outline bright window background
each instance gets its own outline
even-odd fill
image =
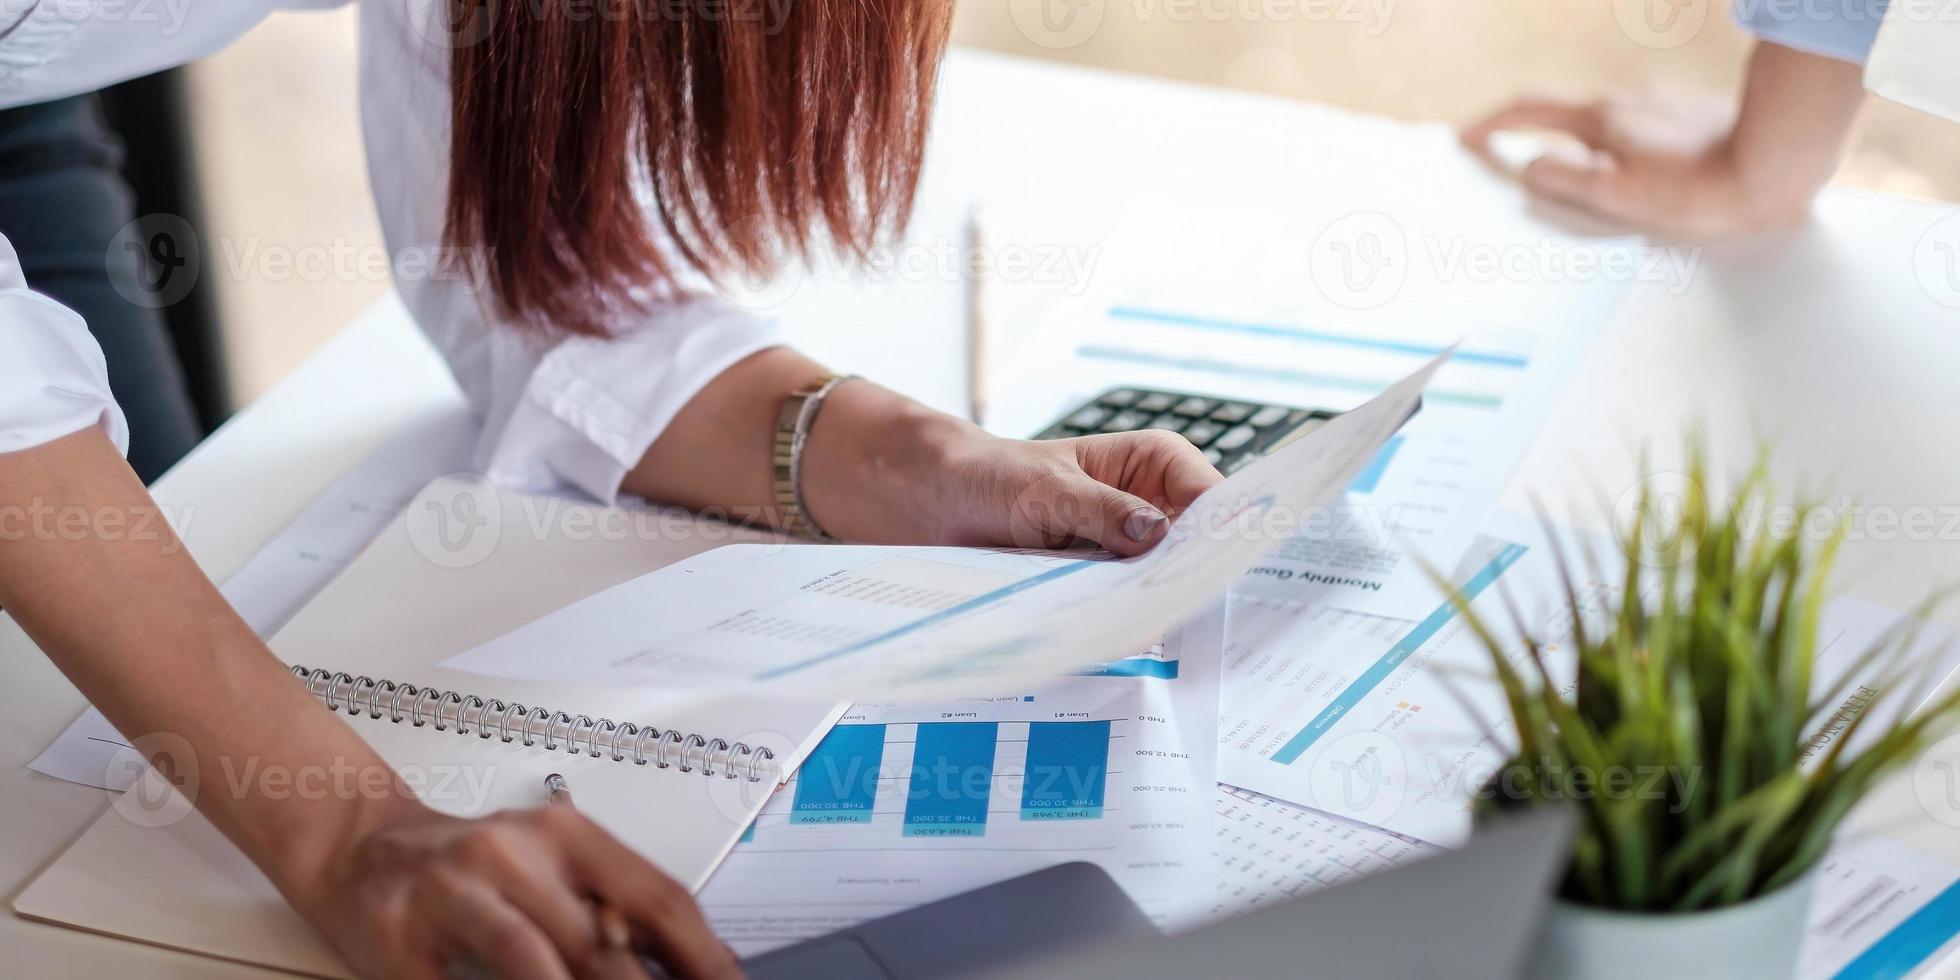
[[[1467,120],[1521,89],[1578,94],[1649,83],[1726,93],[1738,85],[1749,42],[1728,20],[1721,0],[1279,0],[1074,0],[1102,10],[1101,27],[1082,44],[1065,50],[1047,49],[1018,29],[1013,13],[1019,5],[1071,0],[968,0],[961,4],[954,39],[965,45],[1320,101],[1405,119]],[[366,184],[355,97],[354,12],[278,15],[231,50],[194,68],[192,90],[211,226],[205,237],[207,269],[217,273],[235,393],[243,401],[263,392],[388,287],[380,279],[282,272],[276,256],[307,250],[353,255],[380,245]],[[1841,185],[1960,201],[1960,128],[1894,106],[1874,106],[1839,177]],[[1673,47],[1647,47],[1623,30],[1615,14],[1642,3],[1676,3],[1705,17],[1700,29]],[[1262,11],[1343,10],[1352,16],[1275,22]]]

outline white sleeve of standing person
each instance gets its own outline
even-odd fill
[[[615,337],[539,339],[499,319],[489,294],[472,283],[467,256],[450,261],[442,246],[448,176],[450,97],[448,70],[450,49],[470,40],[453,34],[441,0],[362,4],[361,19],[361,102],[370,173],[398,290],[416,321],[442,353],[484,425],[474,464],[487,479],[501,486],[532,493],[575,489],[606,503],[617,499],[622,479],[693,396],[735,362],[778,343],[772,323],[715,296],[658,303],[631,321],[609,325]]]
[[[100,426],[122,452],[127,452],[127,422],[111,395],[103,353],[79,315],[52,300],[30,290],[10,242],[0,236],[0,348],[6,352],[0,359],[0,454],[33,448],[93,426]]]
[[[114,11],[94,3],[50,2],[0,5],[0,109],[79,95],[148,73],[181,65],[219,50],[278,8],[334,6],[338,0],[228,0],[217,4],[123,5]],[[29,449],[93,426],[101,426],[121,451],[127,452],[127,422],[111,395],[103,353],[79,315],[31,289],[12,243],[0,236],[0,453]],[[113,244],[104,242],[104,263]]]

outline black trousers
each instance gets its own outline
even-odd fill
[[[81,315],[105,352],[111,388],[130,425],[129,462],[145,483],[153,481],[196,445],[202,433],[171,338],[159,311],[124,298],[144,295],[137,283],[143,272],[140,256],[111,246],[119,231],[136,218],[132,193],[120,174],[122,145],[105,126],[93,95],[0,111],[0,228],[20,257],[29,286]]]

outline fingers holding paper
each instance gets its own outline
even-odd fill
[[[1144,553],[1162,539],[1172,519],[1223,478],[1188,440],[1172,432],[1147,431],[1038,443],[1002,441],[998,455],[968,464],[991,477],[971,484],[982,489],[966,506],[969,517],[965,543],[1053,549],[1084,541],[1125,557]]]

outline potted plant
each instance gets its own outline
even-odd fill
[[[1913,759],[1960,714],[1960,693],[1942,698],[1884,731],[1862,731],[1879,698],[1923,698],[1936,682],[1905,655],[1917,638],[1918,618],[1861,655],[1858,673],[1877,678],[1875,700],[1847,722],[1838,712],[1847,690],[1813,690],[1819,619],[1841,531],[1812,542],[1800,535],[1751,536],[1737,508],[1715,514],[1700,491],[1706,470],[1695,451],[1685,494],[1669,514],[1657,514],[1648,489],[1620,528],[1617,569],[1601,569],[1593,555],[1584,559],[1594,580],[1623,582],[1621,597],[1589,629],[1568,555],[1557,555],[1569,605],[1570,636],[1532,638],[1516,623],[1530,655],[1522,658],[1458,598],[1465,620],[1488,649],[1513,722],[1516,750],[1479,806],[1485,811],[1560,802],[1579,810],[1570,859],[1535,967],[1537,975],[1586,978],[1707,976],[1788,978],[1794,971],[1816,869],[1846,814],[1882,777]],[[1627,767],[1666,767],[1680,775],[1639,793],[1574,792],[1575,782]],[[1577,657],[1576,685],[1561,689],[1548,662],[1555,657]],[[1735,499],[1767,495],[1765,468],[1758,464]],[[1820,749],[1811,740],[1836,716],[1844,731]],[[1804,506],[1798,529],[1827,514]]]

